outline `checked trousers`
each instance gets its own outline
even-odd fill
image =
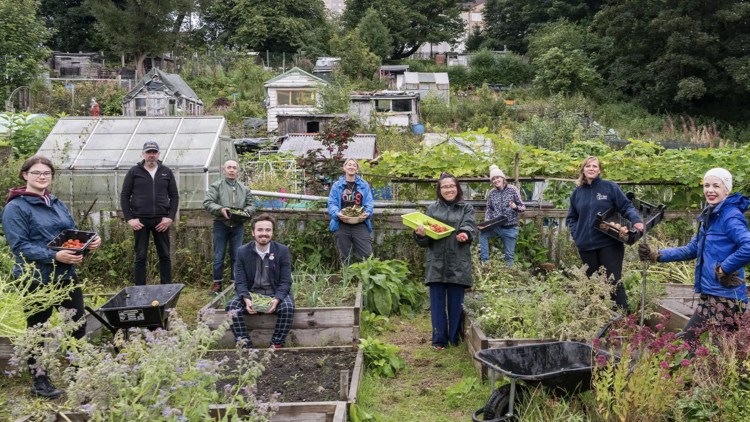
[[[293,297],[290,292],[278,305],[274,313],[278,316],[273,334],[271,340],[271,345],[284,345],[288,334],[291,328],[295,306]],[[245,339],[250,347],[252,343],[245,321],[244,316],[249,314],[246,309],[244,300],[235,295],[227,304],[225,309],[229,312],[234,310],[238,311],[232,319],[232,323],[231,328],[234,334],[236,343]]]

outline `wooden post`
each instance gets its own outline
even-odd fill
[[[514,171],[515,183],[516,187],[520,188],[519,175],[519,154],[515,152],[514,159]]]
[[[269,54],[269,50],[267,50],[266,53],[266,64],[269,68],[270,66],[270,61]]]
[[[339,400],[346,401],[348,400],[349,380],[349,370],[340,370],[340,383]]]
[[[282,52],[282,74],[285,70],[285,52]]]

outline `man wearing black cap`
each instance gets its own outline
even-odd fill
[[[124,217],[130,227],[134,230],[135,246],[135,257],[134,280],[136,285],[146,285],[146,268],[149,234],[152,234],[159,258],[160,280],[162,284],[171,284],[171,267],[169,234],[168,230],[176,217],[179,201],[179,197],[176,181],[172,171],[161,163],[159,147],[156,142],[150,141],[144,144],[142,152],[143,161],[132,167],[125,176],[121,193],[121,204]]]

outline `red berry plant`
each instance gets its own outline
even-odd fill
[[[357,126],[357,121],[347,117],[336,117],[314,138],[323,145],[318,148],[309,150],[306,154],[298,160],[298,164],[304,171],[303,179],[306,194],[325,194],[328,187],[341,172],[344,161],[344,151],[348,149],[350,143],[353,139]]]

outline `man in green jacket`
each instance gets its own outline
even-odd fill
[[[206,192],[203,207],[214,217],[213,228],[214,260],[213,265],[213,285],[211,295],[216,294],[222,290],[225,257],[227,246],[229,246],[231,282],[234,283],[234,268],[237,251],[243,242],[244,228],[244,222],[249,220],[255,212],[254,198],[249,188],[237,180],[239,172],[239,164],[233,160],[228,160],[222,168],[223,178],[211,184]],[[232,218],[229,209],[245,209],[246,215]]]

